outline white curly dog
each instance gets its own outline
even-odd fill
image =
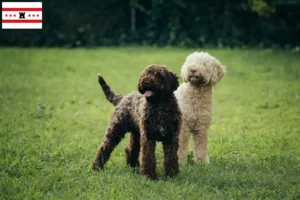
[[[207,53],[201,52],[194,52],[187,57],[181,69],[181,75],[184,81],[175,92],[183,117],[182,129],[180,133],[178,155],[180,164],[185,164],[187,160],[188,148],[188,143],[190,132],[193,134],[194,149],[193,150],[194,162],[209,163],[208,148],[208,132],[213,116],[213,86],[217,84],[226,73],[225,67],[215,58]]]

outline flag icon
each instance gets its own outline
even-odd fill
[[[2,2],[2,29],[42,29],[42,2]]]

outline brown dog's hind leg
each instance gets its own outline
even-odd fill
[[[139,165],[139,161],[140,145],[140,136],[139,132],[131,132],[130,137],[130,142],[128,146],[126,148],[125,146],[126,160],[126,164],[130,166],[131,167],[138,167]]]
[[[109,159],[110,155],[115,147],[116,147],[123,138],[125,134],[128,131],[124,128],[126,127],[124,122],[120,122],[112,120],[109,127],[107,128],[106,133],[104,137],[104,139],[102,143],[99,147],[94,161],[92,167],[93,170],[96,170],[100,168],[103,168],[105,164]]]

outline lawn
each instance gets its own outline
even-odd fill
[[[0,199],[177,199],[300,199],[300,55],[284,51],[258,50],[204,49],[220,60],[227,67],[228,73],[215,88],[215,113],[209,136],[209,150],[211,165],[197,165],[192,162],[192,151],[187,165],[181,167],[181,173],[172,179],[163,176],[163,164],[162,145],[157,145],[157,153],[159,181],[149,181],[141,178],[138,169],[131,169],[125,165],[125,155],[123,150],[128,142],[128,135],[112,153],[111,158],[103,171],[95,172],[91,170],[92,162],[114,108],[105,98],[97,82],[97,73],[101,72],[114,91],[125,94],[137,89],[137,83],[140,72],[149,64],[156,63],[165,64],[179,75],[181,65],[188,54],[199,49],[133,47],[129,48],[55,49],[0,48]]]

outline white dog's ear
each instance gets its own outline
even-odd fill
[[[187,78],[185,77],[187,76],[182,76],[184,82],[188,82]]]
[[[214,67],[215,67],[212,75],[211,80],[212,85],[216,85],[222,78],[222,77],[226,75],[226,71],[225,66],[224,66],[216,59],[214,59]]]
[[[181,69],[181,76],[184,82],[188,82],[187,78],[188,76],[188,67],[184,64],[186,63],[184,63]]]

